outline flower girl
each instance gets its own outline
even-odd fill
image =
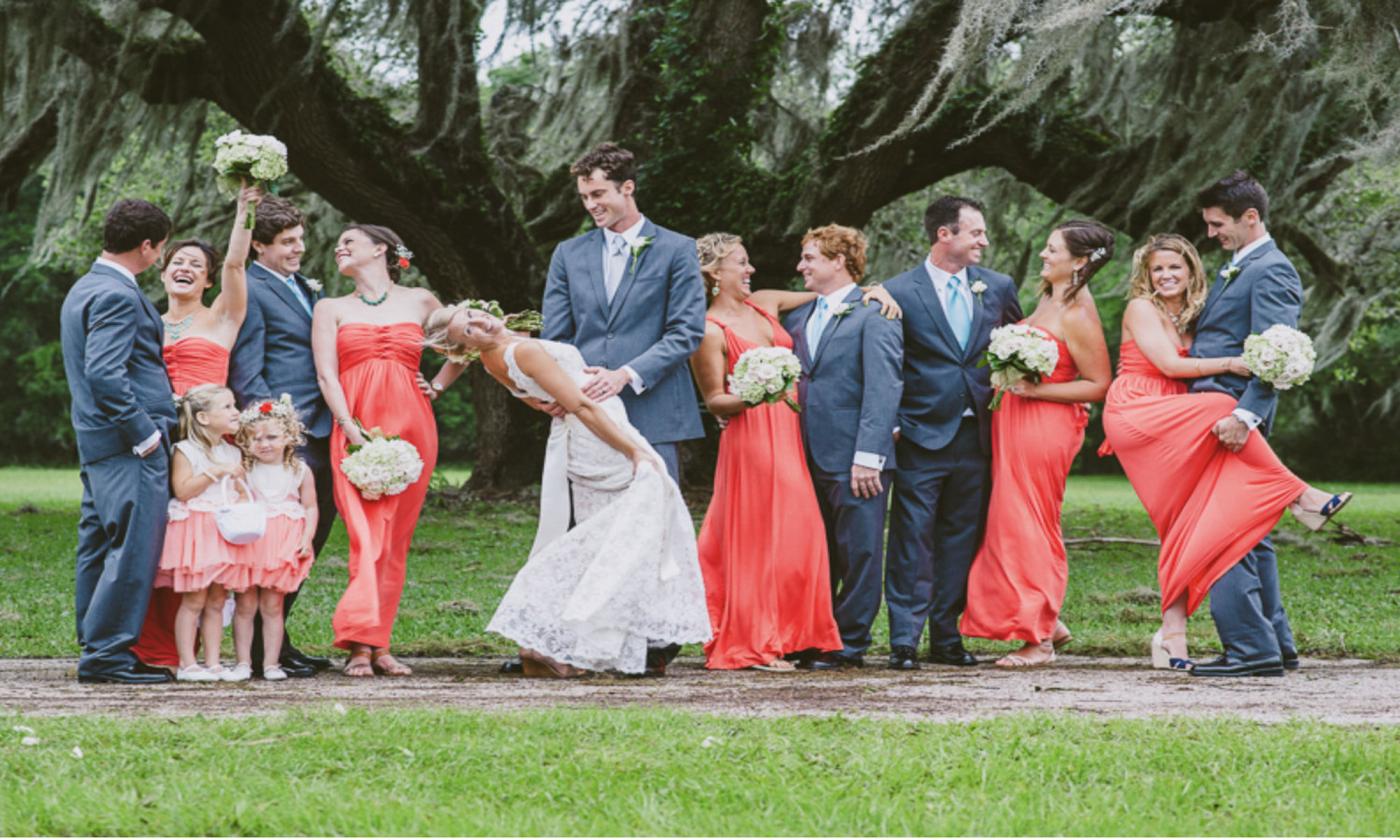
[[[183,596],[174,625],[179,664],[176,680],[200,682],[248,680],[252,671],[244,659],[232,670],[220,667],[223,606],[230,583],[237,589],[238,579],[247,576],[240,568],[236,547],[222,538],[214,514],[236,491],[228,487],[245,476],[240,450],[223,439],[239,429],[239,415],[232,392],[221,385],[205,384],[192,387],[178,402],[180,441],[175,444],[171,468],[172,497],[168,509],[168,524],[159,568],[172,576],[174,590]],[[195,657],[195,634],[202,633],[205,663],[200,666]]]
[[[263,678],[267,680],[284,680],[288,676],[279,664],[283,637],[283,601],[286,593],[296,591],[308,573],[313,559],[312,539],[319,519],[313,473],[296,454],[296,448],[305,443],[304,430],[289,395],[284,394],[279,401],[263,401],[246,408],[241,416],[237,440],[241,448],[255,500],[263,504],[268,517],[264,537],[238,549],[244,566],[248,569],[250,586],[236,596],[235,643],[240,662],[249,659],[254,614],[261,613],[264,644]]]

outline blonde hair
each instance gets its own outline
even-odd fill
[[[743,244],[742,238],[737,235],[724,232],[714,232],[703,236],[696,240],[697,257],[699,262],[707,300],[713,300],[712,288],[713,272],[721,262]]]
[[[302,460],[297,454],[297,448],[306,444],[305,427],[287,395],[283,395],[283,399],[279,401],[260,401],[245,408],[240,417],[240,426],[235,436],[235,440],[241,451],[244,468],[251,468],[256,461],[252,451],[252,441],[258,425],[271,422],[279,424],[288,441],[283,453],[283,465],[295,469],[302,464]],[[267,411],[261,411],[263,406],[269,406]]]
[[[855,228],[834,224],[810,229],[804,235],[800,244],[804,246],[810,242],[816,242],[821,253],[828,259],[833,259],[839,255],[843,258],[844,265],[854,282],[860,283],[865,274],[867,258],[867,239],[861,231]]]
[[[231,398],[232,392],[227,387],[215,384],[200,384],[189,389],[183,396],[177,397],[179,425],[178,430],[180,439],[193,441],[207,453],[211,454],[214,447],[222,441],[221,437],[213,434],[197,420],[197,413],[211,410],[215,399],[222,394],[228,394]]]
[[[459,307],[454,304],[441,307],[430,313],[424,324],[425,335],[423,341],[423,346],[449,357],[460,356],[463,348],[449,337],[448,332],[449,326]]]
[[[1183,332],[1189,332],[1203,309],[1209,290],[1209,286],[1199,254],[1191,242],[1181,235],[1169,234],[1153,234],[1145,244],[1134,252],[1132,273],[1129,283],[1128,299],[1143,298],[1147,299]],[[1186,261],[1189,274],[1181,313],[1173,320],[1153,287],[1150,271],[1151,254],[1158,251],[1166,251],[1178,254]]]

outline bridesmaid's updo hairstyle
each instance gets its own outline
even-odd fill
[[[1184,237],[1177,234],[1158,234],[1151,235],[1146,243],[1134,252],[1132,271],[1129,286],[1128,299],[1144,298],[1152,302],[1155,307],[1170,319],[1170,315],[1155,290],[1150,272],[1152,255],[1158,252],[1171,252],[1180,256],[1187,267],[1189,276],[1183,298],[1183,308],[1174,320],[1182,332],[1190,331],[1203,308],[1210,288],[1200,256],[1192,243]]]
[[[738,235],[722,232],[716,232],[702,236],[696,241],[697,255],[701,271],[707,301],[712,301],[718,287],[713,272],[723,260],[744,242]]]
[[[800,244],[804,246],[811,242],[815,242],[823,256],[829,259],[835,259],[838,255],[842,257],[846,270],[857,285],[861,282],[865,273],[867,261],[867,240],[864,234],[858,229],[832,223],[825,226],[809,229],[804,235]]]
[[[206,288],[211,288],[215,285],[214,274],[215,266],[222,265],[222,258],[213,246],[202,240],[190,238],[178,241],[168,246],[165,252],[162,262],[163,266],[168,266],[173,257],[183,248],[194,248],[202,253],[206,261]]]
[[[384,226],[369,224],[352,224],[347,226],[346,230],[356,230],[362,233],[376,244],[385,246],[385,252],[383,256],[390,279],[396,283],[400,281],[402,272],[399,262],[399,253],[400,249],[407,251],[403,241],[393,230]]]
[[[1113,256],[1115,236],[1111,230],[1099,222],[1089,219],[1070,220],[1053,229],[1060,233],[1071,256],[1087,258],[1084,268],[1077,269],[1071,282],[1064,292],[1064,302],[1071,302],[1090,280]],[[1042,296],[1051,294],[1052,288],[1048,280],[1042,279],[1040,289]]]
[[[233,395],[227,387],[215,384],[199,384],[188,390],[183,396],[177,397],[178,429],[180,439],[193,441],[207,453],[212,453],[213,449],[221,440],[210,432],[197,421],[197,413],[211,410],[215,399],[224,394]]]

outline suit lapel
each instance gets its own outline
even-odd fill
[[[935,292],[932,279],[924,267],[920,266],[914,270],[917,274],[915,285],[916,293],[927,310],[937,329],[955,358],[960,358],[962,354],[962,349],[959,345],[948,321],[942,305]]]
[[[261,281],[291,310],[298,316],[304,319],[309,323],[311,318],[306,309],[282,280],[272,274],[270,270],[255,262],[249,269],[248,273],[256,277]]]
[[[1229,286],[1240,282],[1243,274],[1250,264],[1263,255],[1277,248],[1276,244],[1272,240],[1260,246],[1240,261],[1238,265],[1239,271],[1228,283],[1223,280],[1218,272],[1208,294],[1207,300],[1197,322],[1204,320],[1210,313],[1215,304],[1226,292]]]
[[[967,346],[962,348],[964,361],[972,355],[975,348],[979,346],[978,338],[985,319],[985,307],[982,301],[982,295],[971,292],[972,286],[977,282],[974,272],[979,270],[974,267],[969,267],[967,275],[972,317],[968,338]]]
[[[648,218],[644,223],[638,236],[651,238],[651,244],[642,250],[640,254],[634,257],[629,252],[627,261],[624,266],[624,272],[610,306],[608,324],[610,328],[623,307],[623,304],[644,264],[655,248],[656,227]]]
[[[806,371],[810,371],[812,364],[811,348],[808,346],[806,334],[806,324],[812,313],[815,303],[806,303],[794,310],[792,314],[793,328],[789,332],[794,344],[794,352],[806,367]]]
[[[605,237],[602,229],[596,228],[587,235],[586,241],[582,243],[581,253],[584,264],[584,273],[587,279],[584,284],[595,299],[601,317],[605,323],[609,320],[610,313],[607,298],[602,265],[605,247]]]
[[[832,336],[841,325],[850,315],[837,315],[833,312],[819,340],[812,363],[813,370],[820,362],[824,349],[831,344]],[[852,289],[842,301],[843,306],[853,306],[856,301],[860,300],[862,293],[859,287]]]

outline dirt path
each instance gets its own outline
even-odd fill
[[[140,689],[77,684],[73,660],[0,660],[0,714],[56,715],[99,714],[127,717],[234,716],[306,707],[381,708],[439,707],[492,711],[547,707],[659,707],[728,715],[840,715],[954,721],[1025,712],[1068,712],[1115,717],[1232,715],[1268,723],[1303,718],[1346,724],[1400,724],[1400,668],[1361,661],[1305,661],[1303,669],[1280,679],[1209,680],[1147,669],[1141,661],[1066,656],[1049,670],[1006,672],[985,665],[972,670],[927,667],[910,675],[875,667],[838,673],[705,672],[699,660],[680,660],[663,679],[590,678],[570,681],[529,680],[497,674],[498,659],[411,659],[417,673],[409,679],[353,680],[332,672],[311,680],[233,685],[171,685]]]

